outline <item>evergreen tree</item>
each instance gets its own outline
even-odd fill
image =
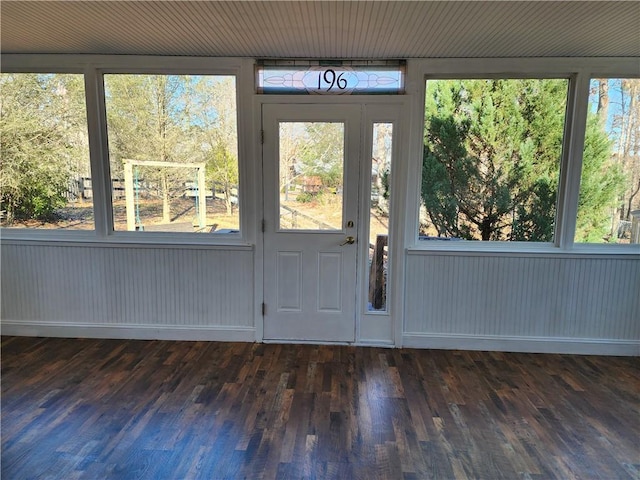
[[[425,138],[421,195],[431,223],[439,236],[486,240],[551,241],[553,237],[567,88],[566,80],[527,80],[452,80],[427,82]],[[585,164],[599,171],[608,158],[606,150],[592,149],[585,152]],[[591,127],[588,133],[589,143],[606,142],[606,134]],[[597,209],[611,192],[592,200],[591,209]],[[607,170],[608,180],[614,186],[618,180]]]
[[[585,151],[596,151],[604,148],[608,149],[609,160],[601,165],[584,164],[578,214],[578,225],[575,240],[579,242],[600,243],[604,240],[617,243],[626,241],[630,235],[631,212],[640,208],[640,79],[624,78],[592,79],[589,102],[591,109],[588,128],[605,131],[610,140],[609,146],[604,147],[587,139]],[[597,204],[602,207],[594,210],[591,206],[592,199],[601,197]],[[619,198],[615,199],[610,197],[615,190]]]
[[[611,155],[612,143],[608,137],[603,134],[603,124],[595,114],[590,113],[588,117],[583,159],[575,242],[599,243],[611,233],[612,212],[616,209],[620,195],[624,189],[624,178],[620,164],[616,163]]]

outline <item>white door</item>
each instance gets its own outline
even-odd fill
[[[350,342],[355,340],[359,164],[361,107],[357,105],[326,105],[289,104],[263,106],[264,227],[264,340]]]

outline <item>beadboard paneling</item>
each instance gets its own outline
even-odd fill
[[[127,325],[169,327],[253,327],[253,251],[245,250],[114,247],[94,246],[55,246],[3,244],[1,249],[2,283],[2,320],[40,324],[88,325],[103,326]]]
[[[490,255],[481,256],[431,255],[411,254],[406,269],[405,323],[404,330],[406,334],[427,334],[491,338],[508,337],[513,338],[588,339],[640,340],[640,260],[636,258],[556,258],[529,256],[518,257]]]
[[[640,12],[637,2],[550,1],[536,2],[514,1],[338,1],[182,1],[176,2],[120,1],[5,1],[2,5],[2,53],[73,53],[175,55],[280,58],[331,58],[514,57],[637,56],[640,50],[638,35]]]

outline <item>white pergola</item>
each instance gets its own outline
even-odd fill
[[[127,221],[127,230],[131,231],[135,231],[136,227],[135,222],[135,202],[133,172],[133,165],[166,168],[193,168],[197,170],[198,204],[198,219],[200,228],[206,227],[206,203],[205,180],[205,162],[193,163],[185,163],[123,159],[124,168],[125,194]]]

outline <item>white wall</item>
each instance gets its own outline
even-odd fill
[[[254,251],[249,247],[177,247],[72,244],[56,245],[3,242],[1,253],[2,334],[50,336],[254,341]],[[405,257],[404,325],[402,343],[405,347],[471,349],[621,355],[640,355],[640,257],[480,253],[409,251]]]
[[[637,75],[637,59],[439,59],[409,61],[405,117],[402,152],[393,188],[406,194],[394,207],[397,236],[394,249],[397,276],[391,281],[394,344],[424,348],[459,348],[552,352],[640,355],[640,249],[623,251],[605,245],[592,247],[592,253],[576,253],[573,238],[590,75]],[[4,55],[3,71],[69,71],[86,73],[89,133],[94,184],[96,231],[87,236],[82,232],[4,232],[0,249],[2,334],[254,341],[263,339],[258,307],[263,298],[262,241],[258,228],[262,216],[260,154],[260,102],[255,99],[252,60],[144,57]],[[420,246],[416,238],[423,135],[424,78],[428,75],[473,75],[553,75],[575,79],[570,90],[569,137],[565,139],[556,244],[528,247],[536,253],[518,253],[519,245],[498,246],[500,254],[478,248],[458,252]],[[100,69],[138,70],[140,65],[155,71],[238,74],[239,139],[243,237],[234,240],[179,238],[164,245],[133,233],[111,234],[109,184],[104,104],[100,99]]]
[[[405,309],[403,345],[419,347],[606,354],[615,355],[640,355],[640,260],[639,256],[617,257],[469,253],[412,251],[407,255]]]
[[[255,337],[253,321],[253,249],[248,248],[167,248],[144,246],[66,245],[18,244],[3,242],[1,250],[2,281],[1,288],[1,302],[2,334],[134,338],[155,338],[253,341]]]

